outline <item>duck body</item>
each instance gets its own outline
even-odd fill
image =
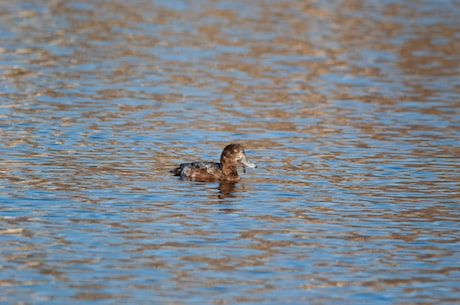
[[[225,147],[221,154],[220,163],[212,162],[194,162],[181,164],[171,172],[176,176],[179,176],[183,179],[187,180],[208,182],[206,181],[219,181],[236,182],[240,180],[237,170],[237,166],[240,165],[244,167],[256,168],[257,166],[249,161],[246,157],[243,146],[239,144],[230,144]]]
[[[222,172],[221,168],[220,163],[210,162],[193,162],[189,163],[183,163],[173,171],[174,175],[179,176],[184,179],[199,181],[216,181],[221,180],[222,176]]]

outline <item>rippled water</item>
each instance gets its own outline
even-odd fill
[[[29,1],[1,1],[0,11],[0,303],[13,304],[375,304],[456,303],[460,298],[460,171],[460,6],[458,1],[370,1],[348,0],[304,1]],[[198,160],[217,160],[224,145],[234,142],[244,143],[248,157],[260,167],[242,174],[243,180],[235,184],[202,183],[177,180],[168,173],[177,163]]]

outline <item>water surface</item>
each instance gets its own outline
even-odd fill
[[[0,271],[0,304],[329,304],[334,303],[351,304],[454,304],[460,299],[459,159],[460,155],[460,48],[459,5],[457,1],[237,1],[3,1],[0,5]],[[239,184],[183,182],[168,174],[176,164],[200,159],[217,161],[223,146],[235,141],[245,145],[248,158],[260,167],[247,170]]]

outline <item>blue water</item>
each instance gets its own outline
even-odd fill
[[[4,1],[0,4],[0,277],[0,304],[321,304],[339,303],[348,304],[456,304],[460,298],[459,238],[460,158],[459,17],[460,9],[456,1],[419,2],[293,1],[101,1],[66,2]],[[248,158],[259,166],[240,173],[242,180],[236,184],[181,181],[168,172],[179,163],[200,160],[218,161],[223,146],[236,142],[244,144]]]

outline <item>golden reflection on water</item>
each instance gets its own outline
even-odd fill
[[[101,300],[142,302],[153,297],[160,303],[298,303],[307,299],[316,302],[451,302],[458,299],[456,257],[458,247],[459,145],[459,54],[458,4],[445,1],[442,6],[430,3],[375,3],[343,0],[317,3],[301,1],[265,2],[158,3],[149,1],[121,2],[113,1],[85,2],[52,1],[43,5],[5,1],[0,6],[0,30],[5,33],[0,48],[0,116],[1,236],[0,266],[6,277],[0,277],[1,301],[32,302],[39,300],[58,303]],[[181,182],[167,173],[177,163],[203,159],[217,161],[222,147],[233,141],[246,145],[248,157],[261,167],[247,172],[239,184]]]

